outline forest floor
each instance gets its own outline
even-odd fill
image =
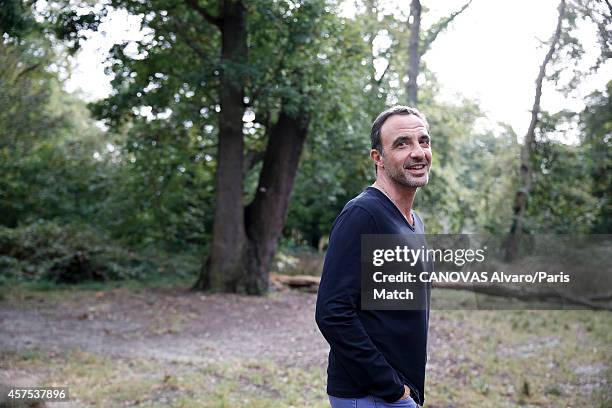
[[[128,406],[153,407],[328,407],[325,389],[328,347],[314,323],[315,294],[291,290],[274,292],[264,297],[196,293],[176,288],[120,288],[101,290],[14,290],[0,298],[0,384],[24,386],[29,385],[68,386],[72,402],[47,405],[61,407],[109,407]],[[426,407],[612,407],[612,313],[582,310],[564,311],[521,311],[431,310],[426,387]],[[447,296],[448,291],[434,290],[433,296]],[[457,291],[453,296],[471,296]]]

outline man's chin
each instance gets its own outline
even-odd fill
[[[428,174],[425,174],[424,176],[416,178],[409,178],[408,181],[413,187],[422,187],[428,184],[429,179]]]
[[[423,187],[423,186],[427,185],[428,181],[428,177],[424,178],[403,180],[400,184],[401,184],[406,187],[413,188]]]

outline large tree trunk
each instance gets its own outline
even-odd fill
[[[265,293],[268,289],[268,273],[286,218],[291,191],[293,186],[303,145],[307,135],[309,122],[304,113],[300,113],[295,116],[281,110],[278,121],[271,129],[263,164],[255,197],[246,209],[246,230],[248,238],[247,256],[245,266],[247,273],[245,283],[246,292],[253,294]]]
[[[204,263],[200,278],[193,289],[232,292],[240,291],[239,287],[245,280],[246,269],[244,269],[246,242],[246,235],[244,225],[243,182],[244,141],[243,137],[242,120],[244,113],[244,100],[245,78],[236,68],[247,61],[247,42],[246,9],[242,1],[225,0],[223,4],[222,13],[218,22],[222,37],[220,85],[220,106],[217,165],[216,176],[216,199],[212,246],[209,258]]]
[[[532,181],[532,171],[531,164],[535,140],[535,133],[538,123],[541,108],[540,103],[542,92],[542,86],[547,66],[552,59],[555,50],[559,42],[565,11],[565,0],[561,0],[558,10],[559,10],[557,25],[554,33],[551,39],[549,49],[540,68],[536,81],[536,88],[535,97],[531,113],[531,118],[530,122],[521,151],[520,160],[520,183],[515,196],[513,208],[513,217],[509,235],[506,246],[506,260],[512,260],[517,256],[520,237],[524,229],[524,219]]]
[[[410,8],[410,30],[409,51],[408,72],[407,95],[408,104],[411,106],[416,107],[418,100],[417,93],[418,91],[417,78],[419,74],[421,53],[419,51],[420,34],[421,12],[421,5],[419,0],[412,0]]]
[[[188,0],[190,5],[209,22],[218,26],[222,37],[220,89],[220,103],[219,138],[216,179],[216,200],[211,253],[204,262],[200,277],[192,289],[251,294],[264,294],[268,289],[268,271],[286,218],[289,200],[309,122],[303,111],[294,116],[282,109],[276,124],[271,127],[258,187],[253,201],[245,208],[243,203],[244,147],[242,120],[245,108],[244,98],[246,79],[239,68],[247,62],[246,6],[242,1],[224,0],[220,17],[213,17],[194,0]]]

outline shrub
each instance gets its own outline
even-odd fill
[[[87,281],[104,281],[143,277],[147,272],[157,270],[154,262],[114,243],[101,231],[91,226],[79,224],[60,224],[50,221],[42,221],[13,229],[0,226],[0,280],[15,279],[28,281],[47,280],[59,283],[77,283]]]

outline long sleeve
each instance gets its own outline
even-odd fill
[[[361,248],[361,234],[376,234],[375,219],[366,211],[356,205],[342,212],[332,229],[317,299],[315,316],[318,327],[329,344],[337,360],[360,388],[372,395],[382,398],[388,402],[394,402],[404,394],[404,385],[397,372],[388,362],[372,341],[361,321],[357,312],[360,304],[361,272],[360,258]]]

